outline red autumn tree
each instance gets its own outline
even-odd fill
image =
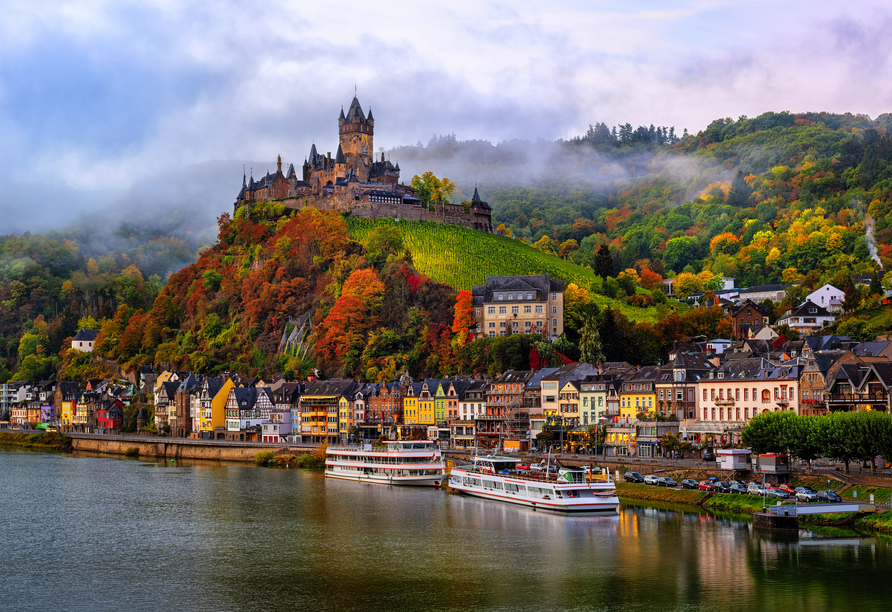
[[[452,331],[454,335],[454,344],[458,347],[463,346],[467,343],[469,329],[476,325],[472,306],[473,298],[471,292],[463,290],[458,293],[454,311],[454,322],[452,327]]]

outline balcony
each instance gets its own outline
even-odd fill
[[[475,420],[488,421],[503,421],[508,419],[507,415],[478,415],[474,417]]]
[[[841,393],[829,394],[825,396],[830,404],[850,404],[887,403],[890,395],[882,391],[878,393]]]
[[[719,406],[728,405],[732,406],[735,404],[735,400],[731,398],[720,398],[714,400],[715,405]]]

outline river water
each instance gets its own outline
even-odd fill
[[[825,534],[769,535],[753,530],[749,522],[678,510],[625,506],[617,516],[563,517],[442,492],[325,480],[319,472],[212,463],[161,463],[142,460],[0,450],[0,611],[158,611],[497,610],[887,610],[892,609],[892,539]]]

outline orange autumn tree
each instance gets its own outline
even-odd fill
[[[453,344],[456,348],[464,346],[467,342],[469,333],[469,329],[476,325],[476,321],[473,315],[472,303],[473,299],[471,292],[466,290],[461,290],[458,294],[454,311],[454,322],[452,327],[452,331],[454,335]]]

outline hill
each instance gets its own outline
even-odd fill
[[[652,308],[637,308],[594,292],[600,289],[601,279],[589,268],[578,265],[542,251],[507,236],[485,233],[459,226],[420,221],[407,221],[380,219],[363,219],[349,217],[347,221],[351,239],[362,242],[377,227],[396,227],[402,235],[404,244],[411,254],[413,263],[417,270],[437,281],[459,290],[471,290],[472,286],[485,284],[487,276],[549,274],[553,277],[589,290],[594,290],[591,299],[601,307],[609,307],[619,310],[632,321],[656,321],[656,311]]]

